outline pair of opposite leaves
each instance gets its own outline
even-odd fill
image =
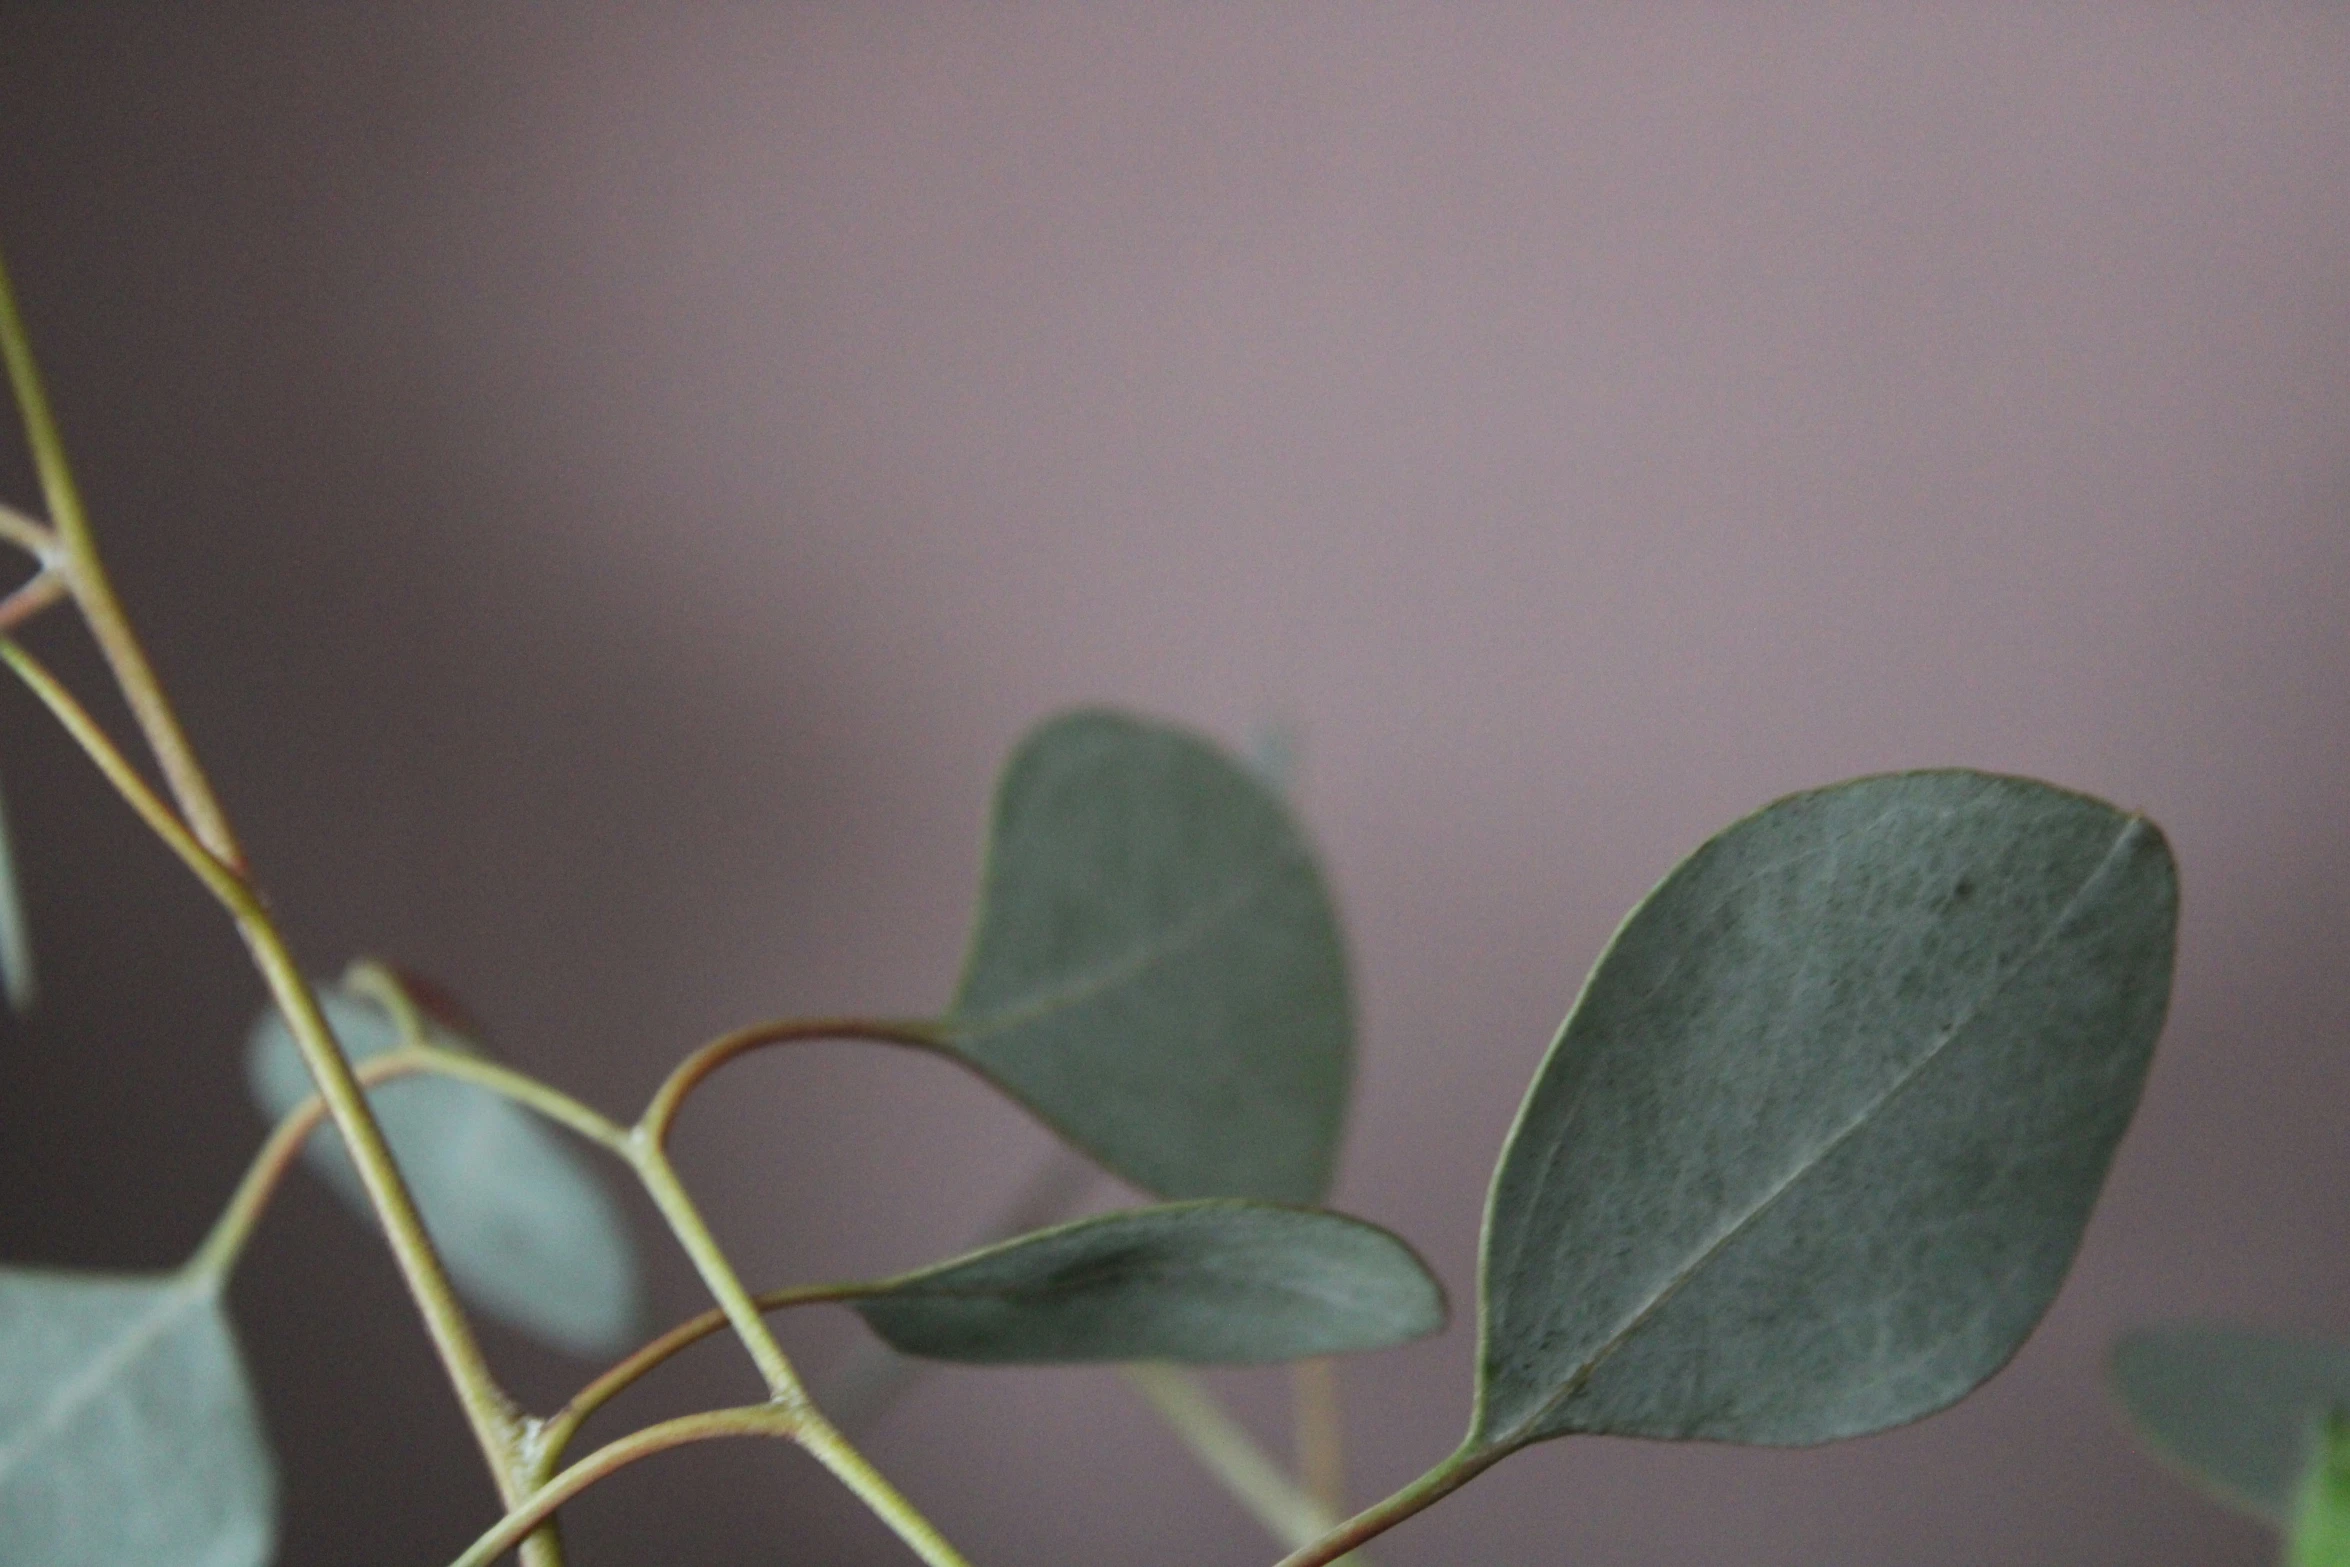
[[[1947,770],[1864,779],[1787,799],[1727,829],[1675,869],[1621,928],[1552,1046],[1503,1151],[1485,1217],[1476,1408],[1467,1448],[1486,1456],[1573,1431],[1798,1444],[1854,1435],[1926,1414],[1962,1396],[2009,1356],[2054,1294],[2138,1092],[2167,998],[2176,910],[2175,871],[2158,831],[2099,802],[2029,781]],[[1079,713],[1046,725],[1022,744],[998,792],[974,948],[941,1041],[1115,1171],[1160,1194],[1310,1201],[1326,1190],[1346,1104],[1350,1031],[1340,939],[1310,853],[1270,792],[1190,735],[1109,713]],[[1179,1205],[1084,1221],[878,1285],[857,1307],[898,1348],[967,1359],[1277,1359],[1399,1341],[1438,1323],[1436,1287],[1400,1242],[1350,1220],[1247,1201]],[[0,1369],[0,1504],[34,1459],[28,1425],[55,1443],[100,1411],[16,1420]],[[163,1338],[201,1340],[244,1396],[217,1309],[187,1308]],[[53,1285],[62,1275],[0,1274],[0,1345],[24,1316],[17,1285]],[[495,1288],[459,1266],[453,1219],[426,1204],[461,1284],[496,1309]],[[173,1559],[243,1562],[184,1541]],[[159,1481],[122,1475],[118,1499]]]

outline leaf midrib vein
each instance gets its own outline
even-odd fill
[[[45,1440],[65,1428],[122,1371],[139,1358],[183,1312],[201,1301],[206,1293],[201,1287],[183,1283],[165,1287],[149,1310],[136,1319],[115,1343],[56,1391],[16,1441],[0,1450],[0,1482],[6,1481],[27,1455],[39,1450]]]
[[[1919,1079],[2019,976],[2031,970],[2122,852],[2143,830],[2142,818],[2128,818],[2104,854],[2021,959],[1989,986],[1933,1045],[1713,1241],[1671,1277],[1548,1398],[1491,1445],[1500,1449],[1534,1439],[1544,1419],[1587,1386],[1597,1370],[1713,1259],[1878,1115],[1885,1105]]]
[[[1707,924],[1746,890],[1767,877],[1840,852],[1838,836],[1743,869],[1701,906],[1696,923]],[[1660,994],[1686,961],[1689,951],[1686,946],[1675,952],[1639,994],[1643,1004]],[[1527,1202],[1528,1209],[1540,1209],[1559,1160],[1550,1156],[1537,1168]],[[1896,799],[1843,839],[1861,839],[1873,834],[1910,806]],[[1525,1250],[1531,1242],[1531,1231],[1521,1231],[1512,1242],[1508,1270],[1514,1274],[1523,1268]],[[1626,930],[1665,889],[1662,884],[1626,923]],[[1583,1004],[1580,996],[1569,1014],[1569,1025]],[[1595,968],[1592,980],[1586,980],[1586,994],[1598,975]],[[1949,815],[1947,807],[1935,814]],[[1602,953],[1601,966],[1605,965],[1607,954]]]
[[[1270,884],[1270,877],[1242,878],[1155,937],[1016,1006],[976,1017],[960,1016],[950,1020],[956,1040],[974,1042],[1034,1021],[1066,1007],[1078,1005],[1166,963],[1206,938],[1222,922],[1257,899]]]

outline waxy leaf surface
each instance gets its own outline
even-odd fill
[[[0,1267],[0,1565],[19,1567],[261,1567],[271,1557],[275,1533],[275,1473],[215,1280],[174,1275],[123,1275]]]
[[[2350,1411],[2350,1347],[2220,1326],[2194,1325],[2139,1331],[2119,1341],[2111,1358],[2111,1383],[2133,1426],[2148,1445],[2228,1504],[2283,1528],[2291,1523],[2324,1421],[2336,1409]]]
[[[639,1318],[638,1269],[623,1217],[599,1177],[553,1127],[529,1111],[481,1087],[444,1078],[418,1076],[392,1080],[368,1090],[384,1133],[455,1285],[481,1309],[558,1347],[587,1355],[612,1351],[625,1345]],[[272,1011],[255,1026],[247,1061],[256,1098],[269,1116],[280,1117],[313,1094],[311,1079],[283,1019]],[[384,1052],[400,1042],[393,1020],[375,1000],[323,985],[319,995],[331,1026],[354,1062]],[[322,1124],[307,1143],[305,1155],[355,1212],[371,1213],[358,1177],[332,1125]],[[471,1049],[465,1041],[435,1031],[430,1042],[445,1048]]]
[[[1495,1174],[1483,1247],[1480,1391],[1472,1440],[1488,1451],[1573,1431],[1808,1445],[1917,1419],[1958,1399],[2007,1361],[2057,1290],[2141,1085],[2168,998],[2176,914],[2175,867],[2157,829],[2100,802],[2026,780],[1947,770],[1866,779],[1789,798],[1727,829],[1676,868],[1627,920],[1589,979],[1531,1089]]]
[[[965,1362],[1024,1363],[1160,1360],[1205,1363],[1262,1363],[1385,1347],[1433,1332],[1445,1318],[1442,1289],[1408,1246],[1382,1229],[1337,1214],[1237,1200],[1207,1200],[1111,1213],[1046,1230],[880,1284],[854,1306],[886,1341],[902,1353]]]
[[[1349,1089],[1352,1027],[1345,961],[1335,916],[1310,849],[1272,789],[1202,740],[1178,730],[1104,712],[1081,712],[1045,724],[1018,747],[998,787],[972,949],[945,1029],[948,1044],[1116,1174],[1165,1197],[1242,1196],[1316,1202],[1330,1183]]]

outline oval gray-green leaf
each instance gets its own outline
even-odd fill
[[[531,1112],[483,1088],[445,1078],[418,1076],[389,1081],[368,1091],[382,1129],[455,1285],[481,1309],[558,1347],[585,1355],[612,1352],[627,1344],[639,1318],[640,1276],[623,1217],[603,1183],[558,1132]],[[272,1010],[255,1025],[247,1063],[254,1093],[265,1112],[279,1118],[312,1095],[312,1081],[283,1019]],[[328,984],[320,987],[320,1002],[347,1054],[356,1062],[389,1050],[400,1041],[393,1019],[377,1001]],[[355,1212],[372,1212],[334,1128],[323,1124],[307,1143],[304,1155]],[[432,1044],[468,1050],[468,1042],[435,1031]]]
[[[249,1385],[214,1282],[175,1275],[121,1275],[0,1267],[0,1564],[49,1567],[260,1567],[271,1558],[275,1535],[275,1476]]]
[[[1336,917],[1311,851],[1274,791],[1204,741],[1185,731],[1091,710],[1047,722],[1017,748],[998,787],[972,949],[945,1030],[946,1043],[1116,1173],[1164,1197],[1244,1196],[1317,1202],[1330,1184],[1350,1086],[1352,1027],[1346,967]]]
[[[2110,1383],[2137,1433],[2152,1449],[2228,1504],[2283,1529],[2291,1523],[2321,1428],[2331,1410],[2350,1409],[2350,1347],[2220,1326],[2192,1325],[2134,1332],[2114,1346]]]
[[[1442,1288],[1407,1244],[1383,1229],[1338,1214],[1239,1200],[1205,1200],[1107,1214],[1049,1229],[872,1286],[854,1306],[883,1339],[904,1354],[983,1364],[1158,1360],[1200,1363],[1267,1363],[1386,1347],[1434,1332],[1445,1319]]]
[[[1592,974],[1532,1086],[1496,1171],[1483,1247],[1480,1389],[1472,1439],[1490,1451],[1575,1431],[1797,1446],[1852,1436],[1918,1418],[1958,1399],[2007,1361],[2057,1291],[2141,1086],[2169,994],[2177,904],[2175,866],[2158,830],[2101,802],[2028,780],[1946,770],[1865,779],[1785,799],[1723,832],[1676,868],[1627,920]]]

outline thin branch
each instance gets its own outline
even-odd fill
[[[451,1567],[487,1567],[550,1520],[560,1506],[622,1468],[658,1453],[695,1442],[732,1437],[794,1437],[798,1416],[772,1406],[748,1406],[678,1417],[630,1434],[590,1454],[513,1505],[512,1510],[454,1561]]]
[[[658,1088],[639,1121],[638,1134],[656,1148],[665,1146],[670,1130],[687,1097],[707,1078],[735,1058],[772,1046],[828,1040],[863,1040],[933,1051],[942,1049],[936,1025],[923,1021],[896,1021],[847,1018],[781,1020],[752,1026],[724,1035],[686,1056]]]
[[[1505,1455],[1506,1450],[1474,1450],[1465,1444],[1421,1477],[1280,1560],[1275,1567],[1324,1567],[1340,1561],[1357,1547],[1412,1516],[1459,1488]]]
[[[1303,1548],[1336,1528],[1340,1519],[1285,1474],[1277,1461],[1222,1408],[1197,1378],[1170,1364],[1144,1363],[1121,1367],[1125,1380],[1144,1397],[1195,1458],[1287,1549]]]
[[[247,881],[242,848],[111,584],[87,520],[4,263],[0,263],[0,355],[22,419],[49,515],[55,551],[43,564],[62,573],[179,807],[167,809],[79,704],[13,642],[0,641],[0,653],[42,696],[115,785],[229,910],[288,1027],[350,1155],[360,1181],[503,1498],[511,1505],[521,1489],[518,1414],[489,1369],[353,1070],[259,891]],[[542,1567],[558,1565],[560,1552],[549,1535],[533,1542],[527,1554]]]
[[[307,1139],[326,1117],[325,1101],[313,1094],[280,1118],[263,1143],[209,1234],[183,1268],[190,1274],[223,1277],[232,1272],[259,1221]],[[364,1088],[426,1070],[426,1062],[415,1052],[400,1050],[373,1057],[354,1068],[357,1079]]]
[[[646,1190],[739,1337],[761,1375],[771,1401],[798,1410],[807,1407],[807,1395],[787,1357],[766,1327],[760,1312],[658,1143],[640,1127],[633,1144],[635,1168]]]
[[[54,532],[45,524],[0,503],[0,543],[12,544],[32,555],[45,565],[54,561],[63,549]]]
[[[714,1307],[652,1339],[587,1384],[562,1409],[543,1424],[540,1435],[542,1471],[557,1462],[583,1423],[614,1397],[677,1354],[728,1326],[725,1312]],[[865,1282],[801,1286],[762,1293],[752,1298],[761,1314],[805,1305],[846,1301],[871,1293],[877,1286]]]
[[[630,1136],[633,1163],[641,1181],[737,1334],[768,1387],[771,1403],[792,1415],[793,1436],[930,1567],[969,1567],[958,1551],[815,1407],[758,1309],[668,1160],[661,1138],[668,1121],[656,1115],[666,1103],[668,1116],[699,1077],[686,1070],[704,1055],[713,1056],[701,1076],[730,1057],[705,1051],[690,1059],[670,1081],[682,1086],[674,1097],[667,1096],[667,1085]],[[754,1040],[735,1050],[753,1048],[766,1041]]]
[[[223,1277],[233,1270],[290,1165],[327,1113],[324,1099],[314,1094],[283,1116],[261,1148],[210,1234],[185,1266],[187,1273]],[[593,1137],[592,1123],[600,1123],[612,1142],[625,1150],[625,1134],[615,1125],[541,1083],[477,1058],[421,1042],[413,1031],[405,1045],[356,1065],[354,1076],[366,1088],[406,1075],[431,1074],[468,1082],[540,1111]],[[559,1567],[563,1559],[559,1535],[551,1521],[524,1542],[522,1549],[525,1566]],[[520,1422],[507,1468],[531,1471],[501,1485],[501,1492],[539,1483],[546,1477],[528,1459],[533,1449]]]
[[[254,901],[241,872],[218,859],[192,834],[173,809],[152,788],[95,719],[50,670],[13,639],[0,639],[0,658],[20,676],[142,819],[234,914]]]
[[[69,595],[69,586],[63,574],[52,566],[41,570],[0,601],[0,636],[11,633]]]
[[[603,1117],[534,1079],[473,1056],[425,1043],[409,1043],[355,1064],[354,1077],[365,1088],[411,1075],[434,1075],[472,1084],[546,1115],[625,1152],[626,1134]],[[191,1272],[224,1274],[233,1270],[251,1233],[309,1134],[326,1118],[326,1102],[314,1093],[283,1115],[264,1142],[213,1229],[185,1267]],[[714,1327],[723,1323],[716,1312],[708,1314]],[[591,1128],[600,1122],[605,1136]]]
[[[929,1567],[970,1567],[963,1557],[913,1505],[833,1426],[811,1407],[795,1435],[800,1445],[892,1530]]]
[[[441,1045],[416,1046],[428,1060],[434,1073],[490,1090],[600,1145],[624,1160],[631,1160],[629,1133],[619,1124],[575,1098],[531,1076],[485,1058]]]
[[[344,987],[378,1002],[391,1015],[402,1046],[419,1051],[435,1074],[483,1087],[568,1129],[632,1164],[634,1155],[629,1133],[615,1121],[553,1086],[459,1045],[438,1043],[435,1038],[449,1038],[431,1027],[395,971],[380,962],[362,959],[349,964],[341,981]]]
[[[1334,1519],[1346,1514],[1345,1420],[1340,1388],[1339,1363],[1333,1358],[1323,1357],[1296,1362],[1292,1369],[1295,1457],[1301,1484]]]
[[[227,865],[243,868],[243,853],[112,586],[97,548],[4,263],[0,263],[0,350],[21,416],[59,551],[75,597],[192,831],[211,853]]]
[[[1197,1380],[1171,1367],[1145,1374],[1144,1395],[1198,1460],[1287,1546],[1299,1547],[1334,1526],[1345,1513],[1335,1474],[1342,1465],[1340,1440],[1330,1424],[1336,1419],[1334,1368],[1323,1362],[1319,1373],[1300,1367],[1301,1456],[1310,1479],[1302,1488],[1231,1419]],[[680,1106],[695,1087],[735,1057],[774,1045],[853,1037],[937,1051],[940,1042],[934,1024],[838,1019],[789,1020],[759,1025],[723,1036],[689,1056],[660,1087],[639,1123],[638,1136],[664,1141]],[[1098,1175],[1098,1167],[1061,1145],[1022,1188],[996,1226],[978,1244],[1007,1239],[1061,1215]],[[854,1364],[841,1397],[847,1401],[836,1423],[852,1427],[874,1416],[923,1370],[921,1363],[879,1345]],[[654,1341],[583,1392],[586,1408],[560,1416],[566,1443],[586,1414],[664,1359],[715,1330],[726,1313],[713,1312]]]
[[[515,1489],[517,1414],[488,1367],[356,1078],[301,971],[259,896],[239,870],[222,862],[194,837],[60,681],[16,642],[0,638],[0,658],[25,680],[150,827],[183,859],[233,916],[351,1153],[362,1183],[502,1494]]]

